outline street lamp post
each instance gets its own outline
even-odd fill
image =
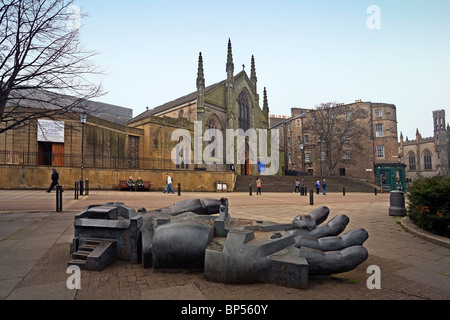
[[[323,164],[322,149],[322,144],[323,140],[321,135],[319,138],[320,155],[320,162],[321,172],[321,176],[323,176]]]
[[[83,180],[84,160],[84,126],[86,122],[87,118],[87,115],[85,111],[82,111],[84,112],[80,114],[80,120],[82,125],[82,129],[81,148],[81,169],[80,188],[80,195],[83,195],[84,188],[83,187]]]
[[[302,165],[302,175],[305,170],[304,165],[305,167],[304,154],[304,144],[302,140],[300,138],[299,143],[299,145],[301,153]]]

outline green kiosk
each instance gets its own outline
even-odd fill
[[[401,163],[385,163],[381,164],[375,165],[377,183],[381,188],[383,190],[389,192],[389,191],[400,190],[406,192],[405,171],[406,165]]]

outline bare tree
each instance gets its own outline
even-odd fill
[[[312,113],[312,117],[305,119],[305,131],[311,133],[316,139],[317,144],[316,151],[320,150],[325,153],[325,159],[323,160],[331,173],[335,172],[336,165],[343,159],[345,150],[360,152],[364,149],[361,137],[368,135],[368,130],[361,120],[367,118],[368,114],[366,110],[361,108],[351,108],[345,105],[339,105],[333,102],[319,104]]]
[[[102,95],[101,81],[97,84],[90,79],[103,74],[92,62],[91,58],[99,53],[85,50],[80,43],[79,34],[81,19],[85,16],[78,7],[73,5],[74,0],[0,0],[0,123],[0,133],[28,124],[30,120],[45,116],[51,118],[57,114],[83,110],[83,101]],[[35,108],[30,112],[29,107]]]

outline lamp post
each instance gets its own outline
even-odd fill
[[[305,170],[304,165],[305,164],[304,157],[304,144],[302,140],[301,139],[297,142],[299,142],[300,152],[301,150],[302,167],[302,175]]]
[[[320,135],[318,143],[319,141],[320,153],[320,162],[321,172],[321,176],[323,176],[323,161],[322,152],[322,148],[321,146],[323,141],[324,141]]]
[[[80,114],[80,119],[82,126],[81,153],[81,169],[80,188],[80,195],[83,195],[84,188],[83,187],[83,180],[84,160],[84,126],[86,122],[87,118],[87,115],[85,111],[82,111],[84,112]]]

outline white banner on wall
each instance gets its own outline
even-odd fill
[[[59,121],[39,119],[38,120],[37,137],[37,141],[45,142],[49,142],[64,143],[64,121]]]

